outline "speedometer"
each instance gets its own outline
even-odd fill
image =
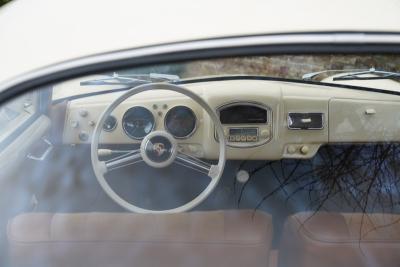
[[[192,135],[196,128],[196,117],[193,111],[189,107],[183,106],[175,106],[168,111],[165,117],[165,122],[164,120],[166,130],[170,133],[176,138],[186,138]]]
[[[123,116],[122,123],[123,128],[126,134],[130,137],[134,139],[142,139],[154,129],[155,124],[155,120],[153,114],[147,109],[143,107],[137,106],[131,108],[127,110]]]

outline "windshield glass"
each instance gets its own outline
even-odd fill
[[[376,55],[366,54],[350,55],[346,54],[340,55],[320,55],[285,55],[263,56],[239,57],[202,60],[186,62],[165,64],[140,68],[119,70],[114,72],[109,72],[97,77],[88,77],[88,80],[105,78],[113,75],[116,73],[120,76],[144,74],[146,75],[155,74],[174,75],[181,79],[190,79],[213,76],[234,75],[239,75],[262,76],[287,79],[303,80],[305,74],[323,71],[336,70],[343,70],[343,73],[349,73],[345,70],[368,70],[372,68],[389,72],[400,72],[400,57],[397,55]],[[73,90],[67,89],[66,92],[59,90],[53,95],[54,99],[58,99],[65,96],[76,95],[96,90],[107,90],[111,88],[106,86],[93,88],[89,86],[79,86]],[[327,78],[337,73],[326,72],[315,76],[312,80],[316,82],[332,82],[332,80]],[[352,81],[342,81],[339,83],[348,84],[352,84]],[[367,86],[372,84],[358,83],[359,86]],[[118,83],[113,85],[118,88]],[[379,82],[375,85],[379,88]]]
[[[400,261],[400,85],[396,72],[400,71],[400,55],[331,54],[327,55],[284,55],[218,58],[113,70],[49,84],[0,103],[0,266],[8,267],[119,266],[160,266],[287,267],[398,266]]]

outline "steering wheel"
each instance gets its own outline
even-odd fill
[[[140,213],[175,213],[187,211],[195,207],[207,198],[217,185],[222,175],[224,169],[226,158],[226,143],[221,123],[214,111],[204,100],[195,93],[183,87],[175,85],[163,83],[155,83],[149,84],[141,85],[131,89],[113,101],[100,116],[92,136],[91,147],[91,162],[98,182],[107,195],[114,201],[122,207],[129,211]],[[112,111],[128,98],[140,93],[152,90],[168,90],[180,93],[192,99],[204,109],[208,114],[216,129],[219,142],[219,154],[218,163],[215,165],[210,164],[198,158],[179,151],[177,141],[171,134],[164,130],[159,130],[151,132],[143,138],[140,145],[140,149],[130,151],[122,156],[120,156],[113,160],[104,161],[98,160],[102,150],[99,150],[99,141],[101,132],[105,121]],[[210,181],[204,190],[193,199],[186,203],[176,208],[163,210],[154,210],[142,208],[127,201],[121,197],[111,188],[104,175],[108,172],[116,168],[135,164],[143,160],[149,167],[156,168],[164,168],[175,162],[183,166],[200,171],[207,175]]]

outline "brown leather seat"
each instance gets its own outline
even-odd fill
[[[251,267],[268,266],[269,254],[272,232],[272,225],[270,216],[264,213],[249,211],[215,211],[211,212],[196,212],[166,215],[152,215],[124,213],[49,214],[45,213],[35,213],[19,215],[8,223],[8,235],[10,246],[10,253],[12,264],[19,267],[46,267],[50,266],[63,267],[83,266],[87,267],[114,266],[166,267],[171,266],[224,266],[228,267],[241,266]]]
[[[285,224],[282,238],[279,250],[279,267],[338,267],[349,266],[353,267],[366,266],[375,266],[396,267],[400,266],[400,215],[386,214],[335,213],[317,212],[318,213],[307,212],[303,212],[290,217]]]

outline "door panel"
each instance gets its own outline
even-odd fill
[[[6,174],[8,176],[13,173],[18,169],[18,166],[22,166],[21,163],[29,158],[36,159],[40,159],[48,150],[46,147],[43,152],[38,155],[31,153],[34,148],[40,145],[39,139],[45,138],[46,134],[50,127],[50,120],[46,115],[42,115],[37,119],[17,137],[5,148],[0,152],[0,169],[2,170],[2,174]]]
[[[0,173],[0,179],[13,176],[20,166],[32,166],[29,164],[22,165],[24,160],[33,161],[42,159],[42,156],[47,156],[51,149],[51,144],[45,138],[46,135],[50,128],[50,120],[46,114],[48,105],[46,100],[50,97],[47,90],[40,90],[27,93],[16,98],[0,106],[0,167],[2,171]]]

